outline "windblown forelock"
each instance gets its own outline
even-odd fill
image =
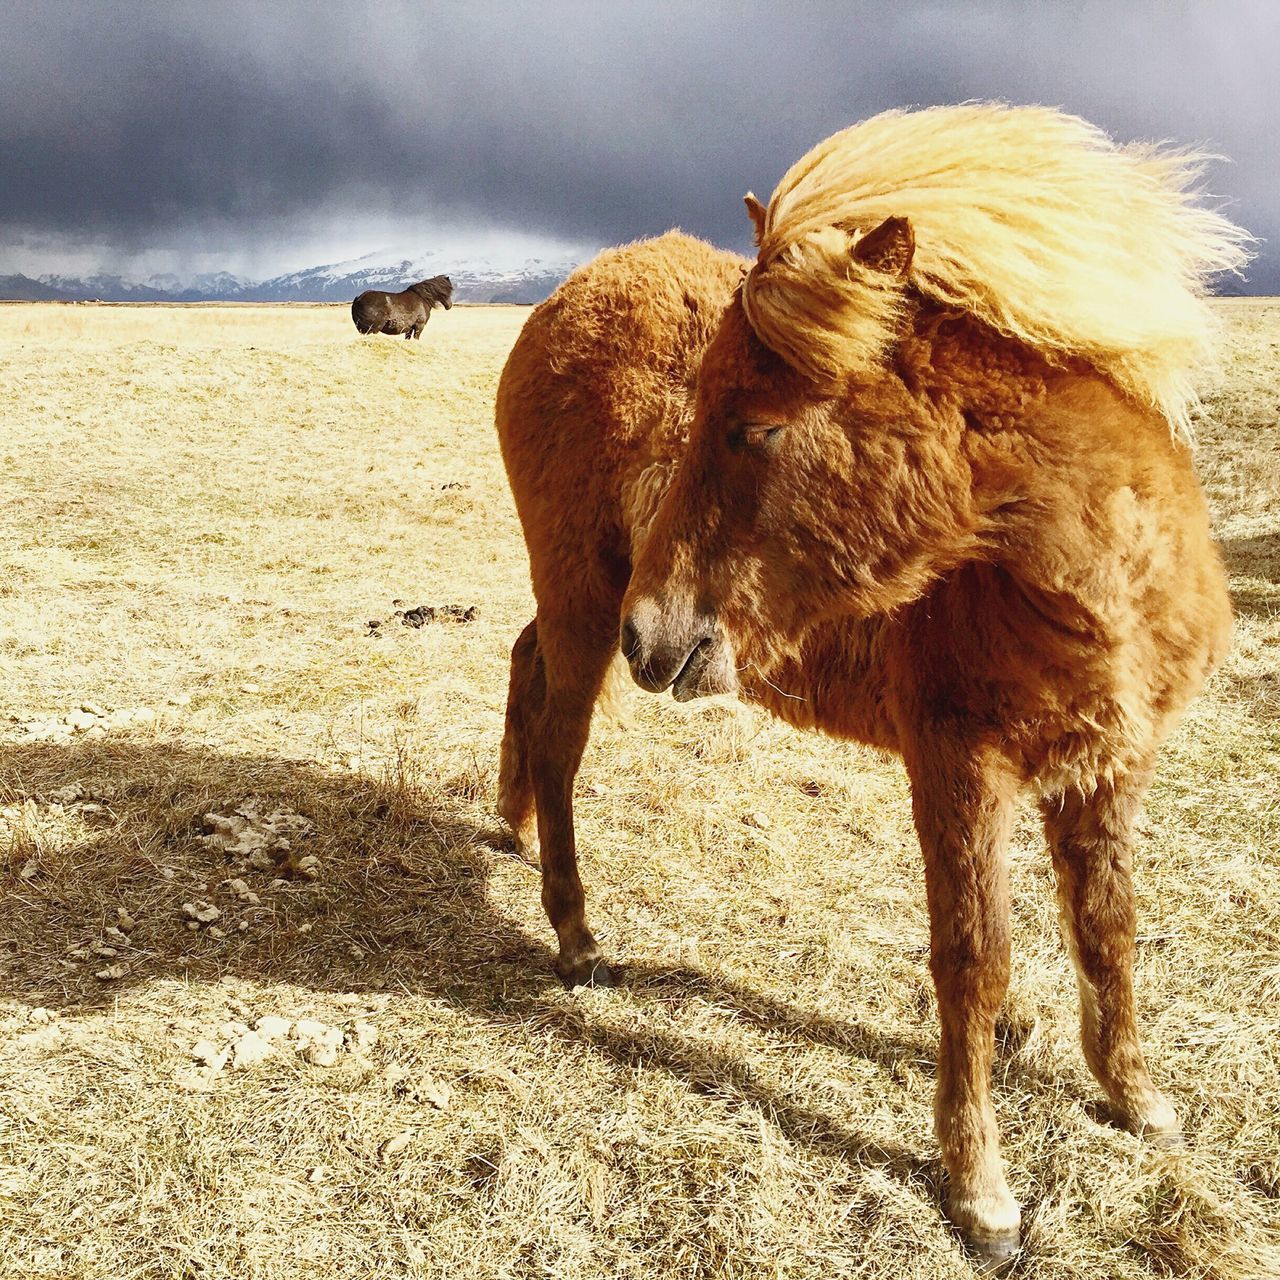
[[[905,282],[900,278],[862,267],[850,257],[859,235],[833,226],[815,229],[766,257],[765,252],[746,276],[741,292],[743,309],[755,333],[763,343],[824,391],[837,391],[847,382],[871,375],[883,362],[896,334],[903,309]]]
[[[875,371],[893,344],[908,284],[927,299],[968,312],[998,331],[1053,355],[1085,358],[1133,398],[1162,412],[1176,432],[1188,433],[1198,367],[1211,360],[1218,321],[1205,301],[1214,275],[1239,269],[1247,260],[1248,234],[1199,201],[1197,185],[1207,157],[1154,146],[1118,146],[1087,122],[1051,109],[978,103],[912,112],[888,112],[835,134],[811,150],[783,177],[763,213],[753,196],[747,203],[757,228],[759,255],[741,290],[744,310],[759,339],[799,371],[829,387]],[[906,281],[851,259],[855,239],[889,218],[909,220],[916,249]]]

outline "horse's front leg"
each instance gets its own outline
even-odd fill
[[[987,1262],[998,1264],[1009,1259],[1019,1246],[1020,1210],[1006,1184],[990,1087],[995,1019],[1007,988],[1010,964],[1006,851],[1017,785],[1007,765],[992,753],[975,750],[956,740],[932,737],[916,741],[906,757],[913,785],[914,814],[924,858],[931,931],[931,967],[937,993],[941,1028],[934,1124],[949,1177],[947,1214],[973,1250]]]
[[[579,873],[572,803],[574,782],[588,737],[593,708],[617,643],[617,600],[608,608],[594,608],[582,598],[570,598],[567,592],[554,602],[543,595],[536,620],[537,665],[532,678],[532,696],[541,695],[541,705],[535,716],[526,711],[529,725],[527,766],[534,796],[542,871],[542,903],[560,943],[556,972],[569,985],[613,986],[618,978],[603,959],[585,917],[585,897]]]

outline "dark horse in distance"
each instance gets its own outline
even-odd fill
[[[435,306],[451,309],[453,287],[449,277],[441,275],[417,283],[398,293],[369,290],[358,295],[352,303],[352,318],[360,334],[403,334],[406,339],[419,339]]]

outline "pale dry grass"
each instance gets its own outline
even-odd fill
[[[938,1215],[940,1173],[929,1128],[936,1035],[918,857],[900,765],[724,706],[632,698],[630,731],[600,722],[579,782],[578,823],[593,921],[628,980],[620,991],[566,993],[553,978],[535,871],[509,854],[491,812],[509,645],[532,612],[522,546],[491,431],[493,385],[524,311],[464,307],[434,318],[421,344],[356,338],[342,309],[122,309],[1,307],[0,712],[0,877],[0,1275],[88,1277],[787,1277],[958,1278],[970,1267]],[[1276,773],[1280,757],[1280,308],[1230,305],[1230,378],[1199,425],[1202,467],[1232,570],[1241,623],[1234,657],[1165,754],[1139,856],[1141,1008],[1155,1074],[1176,1100],[1191,1138],[1187,1155],[1160,1155],[1108,1125],[1078,1051],[1071,972],[1058,941],[1047,857],[1029,816],[1015,840],[1016,959],[995,1080],[1012,1186],[1027,1206],[1026,1277],[1273,1276],[1280,1274],[1280,881]],[[199,840],[203,815],[254,796],[310,817],[319,881],[250,879],[262,902],[245,906],[221,885],[235,870]],[[288,1054],[187,1089],[193,1043],[265,1014],[373,1021],[380,1042],[325,1069]],[[66,745],[30,740],[21,723],[70,711],[83,701],[158,710],[156,723]],[[404,602],[482,606],[480,620],[364,633]],[[104,983],[92,952],[123,905],[139,923],[115,957],[126,976]],[[184,928],[181,902],[208,897],[224,910],[225,938]],[[80,781],[105,798],[105,813],[47,804],[51,792]]]

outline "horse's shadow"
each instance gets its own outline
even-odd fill
[[[1233,578],[1231,595],[1237,614],[1262,618],[1272,618],[1280,613],[1280,533],[1273,532],[1256,536],[1226,539],[1221,545],[1225,563]],[[1241,582],[1240,577],[1254,581]]]
[[[7,904],[0,914],[0,991],[31,1006],[61,1007],[66,1017],[109,1005],[124,988],[163,977],[214,983],[225,975],[323,992],[397,991],[442,999],[507,1026],[533,1019],[542,1033],[584,1044],[619,1065],[657,1067],[696,1090],[720,1093],[761,1106],[792,1141],[868,1165],[939,1195],[938,1163],[902,1145],[872,1137],[758,1079],[747,1063],[682,1034],[649,1026],[641,1036],[619,1029],[584,1004],[566,1002],[552,973],[553,951],[493,905],[487,890],[493,860],[504,856],[496,827],[475,819],[473,798],[424,793],[287,759],[111,739],[69,746],[9,745],[0,750],[0,803],[20,825],[7,857],[0,825],[0,881]],[[779,1041],[798,1037],[873,1061],[888,1072],[904,1060],[931,1064],[935,1045],[866,1026],[814,1016],[764,994],[700,971],[641,962],[625,969],[626,984],[641,999],[715,1002]],[[246,874],[200,840],[205,811],[224,812],[249,795],[304,813],[315,825],[306,847],[320,858],[321,879],[268,887],[265,875],[247,875],[262,903],[244,907],[225,891],[226,880]],[[77,782],[107,797],[106,810],[82,826],[41,803],[52,793]],[[181,904],[204,899],[224,907],[221,939],[187,927]],[[40,834],[42,821],[73,821],[78,833],[69,849]],[[126,943],[107,933],[122,906],[137,922]],[[123,976],[103,981],[94,974],[109,965],[123,966]],[[92,951],[104,942],[116,946],[113,958]],[[536,899],[536,872],[530,869],[530,897]]]

